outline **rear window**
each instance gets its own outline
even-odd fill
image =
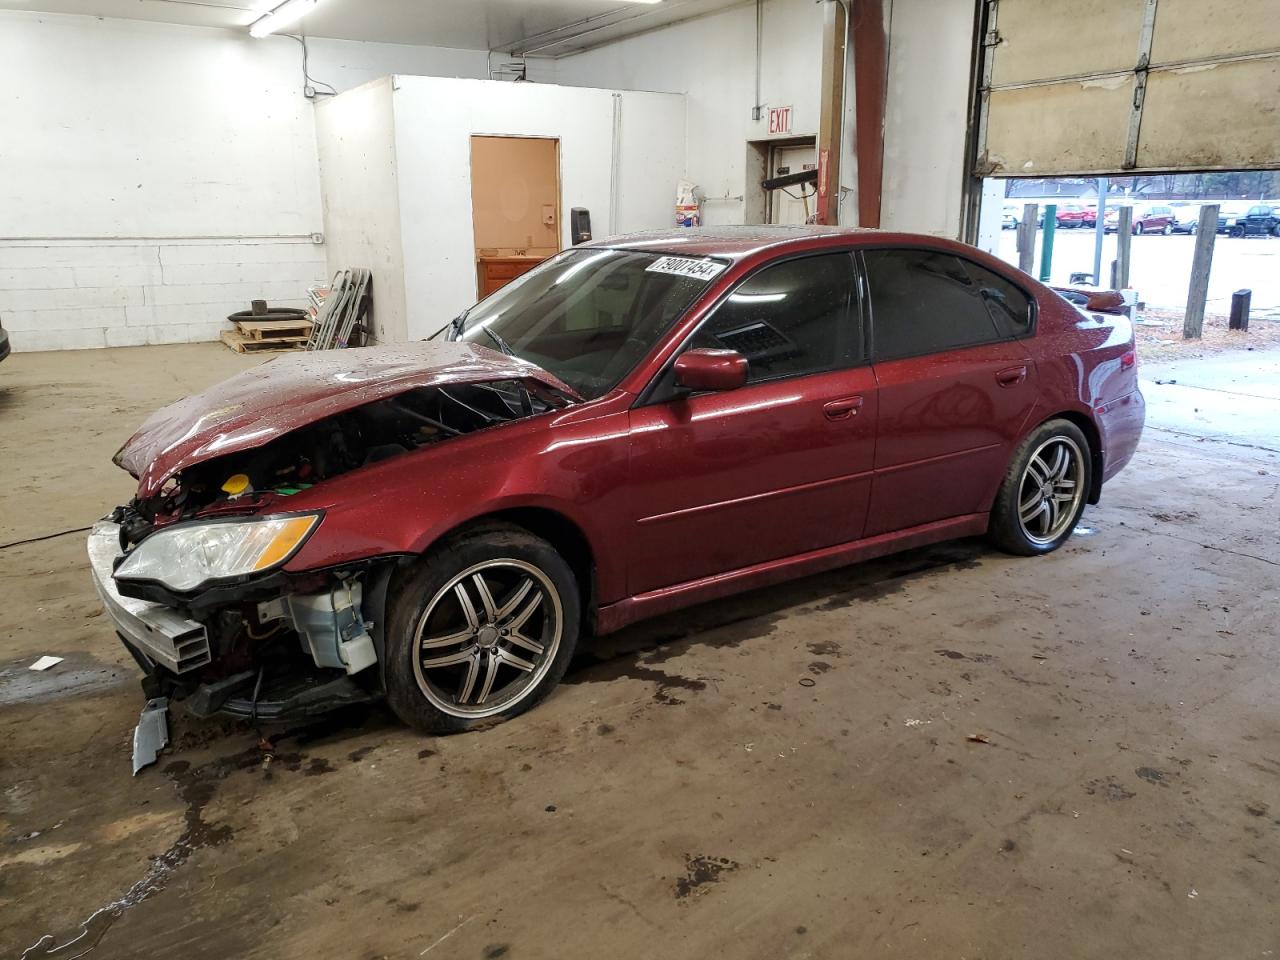
[[[1008,293],[987,278],[1001,279],[952,255],[936,251],[913,249],[867,251],[864,255],[871,303],[874,359],[881,361],[924,355],[1006,339],[1013,326],[1012,321],[996,324],[984,289],[1007,299]],[[968,265],[985,275],[979,282],[967,269]]]

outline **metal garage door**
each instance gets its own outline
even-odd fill
[[[975,176],[1041,176],[1280,167],[1280,0],[986,0]]]

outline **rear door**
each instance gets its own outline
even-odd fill
[[[635,594],[855,539],[861,534],[870,492],[875,439],[876,393],[874,376],[866,360],[863,332],[853,301],[856,289],[853,255],[846,251],[785,260],[764,266],[741,282],[703,321],[684,348],[734,349],[748,357],[749,383],[735,390],[682,395],[671,386],[669,368],[651,389],[651,399],[631,411],[631,531],[628,544],[630,593]]]
[[[870,506],[865,537],[986,510],[1036,403],[1037,376],[1026,339],[1032,331],[1032,301],[1015,283],[980,266],[947,253],[925,249],[866,250],[863,259],[870,311],[873,366],[879,394],[878,430]]]

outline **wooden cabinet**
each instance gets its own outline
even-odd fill
[[[479,298],[483,299],[546,259],[539,256],[495,256],[491,257],[481,256],[477,261],[478,290]]]

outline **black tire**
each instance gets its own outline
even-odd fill
[[[385,675],[388,705],[406,724],[421,732],[435,734],[459,732],[511,719],[542,701],[560,681],[574,653],[581,625],[581,592],[571,568],[550,544],[521,528],[504,524],[487,524],[464,531],[443,542],[393,580],[388,597]],[[454,628],[434,630],[423,620],[432,602],[431,621],[448,614],[445,604],[457,603],[455,580],[466,572],[464,592],[472,594],[472,611],[485,626],[471,638],[455,640],[457,651],[437,643],[441,656],[433,658],[419,646],[419,625],[428,633],[452,633]],[[521,637],[522,624],[502,633],[502,639],[493,635],[504,621],[509,626],[536,592],[545,599],[533,616],[538,618],[537,638]],[[475,706],[458,699],[467,688],[466,672],[470,669],[473,685],[495,660],[494,679],[488,680]],[[486,706],[483,701],[491,690],[499,690],[499,676],[507,676],[501,691],[512,690],[506,707],[500,693]],[[437,682],[449,679],[453,667],[460,679],[455,694],[447,694]],[[513,598],[519,606],[504,619],[486,615],[491,604],[500,613]],[[447,659],[456,654],[468,658],[453,665],[425,666],[425,659]],[[526,672],[503,658],[515,653],[537,668]],[[472,585],[477,572],[487,583],[487,598]],[[543,654],[530,654],[524,644],[531,642],[543,647]],[[528,592],[517,598],[522,577],[532,584]],[[455,617],[458,638],[470,627]],[[504,580],[510,576],[509,594],[503,596]],[[455,612],[465,617],[465,610],[459,603]],[[473,655],[478,667],[470,666]]]
[[[1071,535],[1083,512],[1092,480],[1092,456],[1088,442],[1080,428],[1066,419],[1052,419],[1040,425],[1025,438],[1015,451],[991,510],[988,537],[999,548],[1014,555],[1031,556],[1046,554],[1058,549]],[[1041,451],[1063,449],[1069,452],[1072,444],[1079,455],[1069,474],[1073,483],[1071,503],[1062,503],[1052,527],[1039,532],[1050,535],[1038,537],[1030,533],[1020,514],[1020,508],[1029,509],[1028,490],[1034,491],[1036,482],[1028,473],[1029,464]],[[1063,491],[1055,483],[1051,489],[1056,495]]]
[[[1236,224],[1229,229],[1228,234],[1231,238],[1241,238],[1245,237],[1246,233],[1245,227]]]

